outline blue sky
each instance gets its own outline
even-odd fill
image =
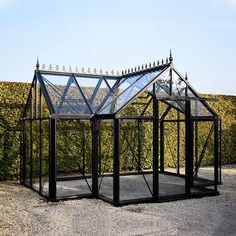
[[[236,0],[141,0],[115,0],[43,0],[39,1],[25,0],[0,0],[0,81],[31,81],[35,67],[37,55],[41,64],[78,67],[79,68],[86,67],[108,70],[121,70],[167,57],[171,47],[173,53],[174,65],[183,74],[188,71],[189,80],[198,92],[220,94],[236,95]]]

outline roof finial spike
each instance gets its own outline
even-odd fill
[[[171,48],[170,51],[169,61],[171,64],[173,60]]]
[[[161,62],[163,66],[164,63],[164,59],[163,58]]]
[[[153,67],[157,66],[156,65],[154,60],[153,63]]]
[[[100,68],[99,72],[102,76],[103,73],[102,68],[101,70]]]
[[[95,67],[93,72],[94,72],[95,75],[97,72],[96,68]]]
[[[40,65],[39,64],[39,60],[37,55],[37,57],[36,70],[39,70]]]
[[[161,65],[160,64],[159,59],[157,62],[157,66]]]
[[[149,66],[150,69],[152,66],[150,61]]]
[[[188,76],[186,71],[185,78],[185,80],[188,80]]]
[[[168,64],[168,58],[166,58],[166,64]]]

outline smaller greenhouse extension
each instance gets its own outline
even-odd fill
[[[52,201],[67,199],[88,197],[102,199],[117,206],[127,204],[146,202],[157,202],[180,199],[217,195],[217,187],[221,180],[221,121],[217,114],[209,105],[206,98],[199,96],[188,81],[187,76],[183,77],[173,65],[173,59],[171,53],[168,59],[122,71],[121,75],[99,71],[87,72],[62,68],[48,69],[37,64],[24,113],[21,119],[21,171],[20,182]]]

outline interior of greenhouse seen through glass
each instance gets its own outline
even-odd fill
[[[182,76],[175,67],[171,53],[166,60],[155,62],[125,70],[120,73],[86,70],[58,68],[41,66],[37,63],[24,112],[21,118],[21,169],[20,182],[51,201],[76,198],[97,198],[111,203],[116,206],[135,203],[150,202],[159,202],[215,195],[219,193],[217,188],[221,181],[221,119],[211,107],[207,98],[200,96],[190,84],[187,76]]]

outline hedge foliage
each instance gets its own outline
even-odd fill
[[[6,82],[0,82],[0,179],[7,179],[18,178],[19,174],[20,161],[20,148],[19,129],[20,131],[19,119],[24,109],[30,88],[30,84],[26,83]],[[209,103],[220,116],[222,120],[222,164],[236,163],[236,97],[223,95],[205,95],[203,96],[216,98],[220,101]],[[137,166],[137,159],[132,157],[138,155],[137,152],[138,145],[137,138],[138,137],[136,127],[137,123],[121,123],[121,170],[131,170]],[[78,143],[77,138],[73,134],[74,126],[81,126],[81,124],[65,124],[61,123],[59,128],[58,149],[58,170],[64,172],[71,169],[71,163],[75,164],[73,155],[67,155],[71,161],[65,161],[65,147],[69,147],[70,143]],[[101,159],[100,168],[102,168],[106,165],[108,167],[107,171],[111,170],[112,166],[112,129],[109,123],[103,122],[101,129],[102,144],[100,152],[105,156]],[[151,167],[151,161],[150,157],[152,150],[150,146],[152,138],[149,134],[152,130],[152,124],[150,122],[140,124],[141,144],[141,154],[143,158],[141,164],[142,168],[147,169]],[[166,138],[169,139],[169,145],[165,146],[165,150],[168,155],[165,165],[174,167],[171,152],[177,151],[170,146],[174,146],[176,140],[174,134],[170,131],[176,128],[176,124],[169,124],[166,126],[167,134]],[[84,131],[80,135],[84,135],[86,140],[91,140],[91,130],[88,123],[83,127]],[[73,150],[67,150],[69,154],[78,152],[81,150],[78,145],[70,145]],[[206,124],[208,128],[203,128],[199,135],[203,137],[207,135],[205,131],[210,129],[210,124]],[[91,153],[91,146],[88,141],[85,145],[85,153]],[[209,158],[206,162],[210,163],[210,155],[214,151],[210,149],[208,154]],[[129,113],[136,113],[130,106]],[[183,144],[180,148],[180,153],[184,152]],[[184,155],[181,155],[181,163],[184,163]],[[88,162],[87,169],[91,164],[91,160],[87,160]],[[200,140],[198,145],[203,145]],[[44,147],[49,147],[46,143]],[[69,129],[72,125],[73,129]],[[75,150],[72,148],[79,148]],[[36,149],[38,144],[35,145]],[[182,132],[180,135],[184,135]],[[66,136],[68,138],[62,138]]]

